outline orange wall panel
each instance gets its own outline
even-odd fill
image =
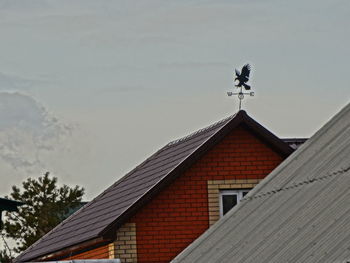
[[[108,259],[109,257],[109,248],[108,244],[100,247],[95,248],[84,252],[67,257],[65,259],[61,259],[64,260],[85,259]]]

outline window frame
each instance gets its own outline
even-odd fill
[[[223,196],[226,195],[237,195],[237,204],[235,205],[238,205],[243,197],[244,197],[243,194],[245,193],[249,193],[250,190],[252,190],[252,189],[248,189],[244,188],[246,189],[219,189],[219,214],[221,219],[224,215],[223,214]],[[231,210],[233,208],[232,206]],[[228,213],[227,211],[226,215]]]

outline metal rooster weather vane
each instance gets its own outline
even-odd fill
[[[227,95],[230,96],[234,95],[238,95],[239,101],[239,110],[241,110],[242,104],[242,100],[244,99],[244,95],[254,96],[254,92],[243,92],[243,87],[245,91],[251,90],[251,87],[250,86],[246,84],[249,80],[250,71],[251,69],[249,64],[247,64],[243,66],[241,72],[239,72],[236,68],[235,70],[236,76],[234,80],[235,82],[238,81],[238,84],[235,84],[235,87],[240,89],[239,92],[227,92]]]

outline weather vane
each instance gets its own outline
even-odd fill
[[[241,110],[242,102],[243,98],[244,100],[244,95],[254,96],[254,92],[243,92],[243,88],[248,91],[248,90],[252,90],[250,86],[246,84],[249,80],[249,76],[250,72],[251,69],[249,64],[247,64],[243,66],[241,72],[239,72],[236,68],[235,70],[236,76],[234,80],[235,82],[238,81],[238,84],[235,84],[235,87],[240,89],[239,92],[227,92],[227,95],[230,96],[234,95],[238,95],[239,101],[239,110]]]

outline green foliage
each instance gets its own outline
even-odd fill
[[[4,224],[4,229],[6,236],[15,240],[17,246],[13,250],[18,253],[24,250],[52,229],[68,216],[69,212],[81,206],[81,200],[84,193],[84,189],[77,186],[71,188],[65,185],[57,187],[57,177],[50,177],[48,171],[45,175],[36,179],[29,178],[23,182],[23,190],[21,191],[18,187],[14,186],[12,188],[11,198],[24,203],[26,205],[19,207],[19,212],[6,213],[6,220]]]
[[[2,249],[4,250],[0,250],[0,263],[11,263],[13,259],[7,252],[6,249]]]

